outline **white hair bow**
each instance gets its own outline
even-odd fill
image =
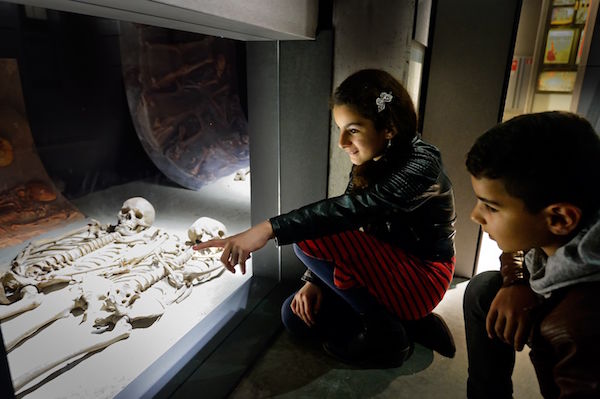
[[[378,109],[378,113],[385,109],[385,103],[388,103],[392,101],[393,97],[391,93],[381,92],[380,96],[376,99],[376,104]]]

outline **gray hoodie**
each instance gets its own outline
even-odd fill
[[[554,290],[564,287],[584,282],[600,281],[600,211],[579,232],[571,241],[558,249],[554,255],[547,257],[541,249],[532,249],[525,255],[525,263],[530,273],[530,286],[537,293],[548,297]]]

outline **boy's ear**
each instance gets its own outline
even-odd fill
[[[550,232],[556,235],[568,235],[576,229],[580,222],[582,213],[580,208],[570,203],[558,203],[547,206],[544,211],[546,215],[547,226]]]

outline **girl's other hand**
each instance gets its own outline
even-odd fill
[[[319,286],[309,282],[306,283],[295,295],[290,305],[293,312],[295,314],[300,318],[310,327],[314,326],[316,322],[315,317],[320,308],[322,299],[322,291]]]

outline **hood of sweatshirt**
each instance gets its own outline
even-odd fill
[[[548,297],[554,290],[576,284],[586,282],[600,281],[600,212],[598,212],[579,232],[573,239],[557,250],[554,255],[547,257],[541,249],[532,249],[525,255],[525,263],[530,273],[530,285],[535,292]]]

